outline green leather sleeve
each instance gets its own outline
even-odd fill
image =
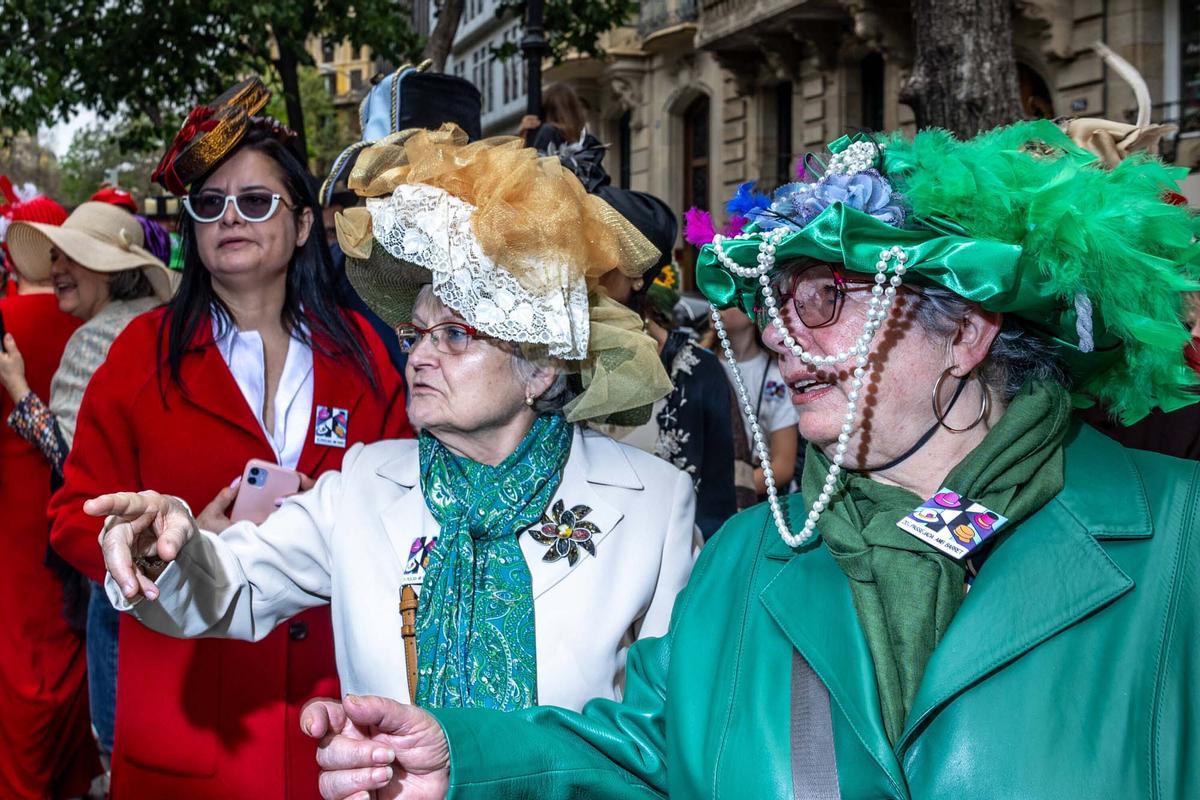
[[[666,686],[673,640],[680,618],[684,616],[693,587],[703,584],[703,575],[716,549],[711,542],[703,551],[687,587],[678,597],[667,637],[642,639],[631,647],[627,661],[624,698],[622,703],[600,698],[589,702],[580,713],[546,705],[511,714],[477,709],[430,709],[446,734],[450,749],[452,800],[469,800],[498,797],[549,800],[584,797],[594,800],[665,797],[667,792],[667,709]]]
[[[451,779],[450,799],[463,800],[478,798],[536,798],[540,800],[586,797],[597,800],[665,797],[666,784],[664,699],[663,690],[670,648],[670,638],[641,640],[631,648],[627,666],[625,701],[593,700],[579,713],[551,706],[536,707],[516,714],[474,709],[431,709],[442,726],[450,745]]]

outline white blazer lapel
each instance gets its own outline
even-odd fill
[[[408,492],[382,509],[379,516],[388,539],[403,571],[410,559],[421,556],[420,549],[428,546],[440,531],[440,527],[427,507],[419,483],[419,464],[414,451],[413,458],[398,459],[381,465],[376,471],[379,476],[409,488]]]
[[[531,572],[533,596],[535,600],[555,586],[577,568],[589,560],[605,561],[613,557],[604,549],[604,540],[624,516],[622,510],[601,498],[595,489],[596,483],[640,490],[643,486],[619,446],[605,437],[583,435],[577,427],[561,483],[539,525],[521,535],[520,543]],[[571,536],[570,527],[579,527],[576,523],[586,523],[587,538],[575,533],[571,545],[556,550],[555,540],[560,535]],[[573,549],[576,558],[560,554],[562,549]]]

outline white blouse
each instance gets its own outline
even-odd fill
[[[263,417],[265,406],[266,376],[265,353],[261,335],[256,331],[241,331],[234,325],[228,325],[223,336],[218,322],[214,318],[213,331],[217,347],[254,415],[272,446],[279,464],[290,469],[296,468],[305,443],[312,409],[314,388],[312,349],[294,337],[290,340],[282,374],[274,396],[274,430],[267,430]]]

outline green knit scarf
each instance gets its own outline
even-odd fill
[[[897,527],[896,523],[925,499],[899,487],[885,485],[853,472],[843,472],[832,501],[821,517],[819,532],[826,546],[849,579],[856,611],[873,659],[886,734],[893,745],[901,735],[927,663],[964,598],[965,566]],[[1063,488],[1063,443],[1071,407],[1068,391],[1051,382],[1027,382],[983,441],[952,469],[940,484],[1007,517],[1009,530],[1043,506]],[[824,455],[810,444],[801,482],[805,497],[816,497],[821,491],[830,463]]]

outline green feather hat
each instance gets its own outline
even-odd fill
[[[862,136],[837,140],[828,147],[842,163],[814,183],[788,184],[769,197],[741,188],[730,208],[744,224],[743,237],[719,242],[725,257],[741,267],[755,267],[762,233],[784,226],[791,231],[776,245],[775,260],[780,267],[801,257],[842,264],[850,271],[874,274],[881,249],[899,245],[907,255],[905,282],[938,284],[987,309],[1016,317],[1030,331],[1054,342],[1072,377],[1076,405],[1089,406],[1098,399],[1127,425],[1140,419],[1156,406],[1169,412],[1196,401],[1196,376],[1182,357],[1189,335],[1183,321],[1183,293],[1200,289],[1200,250],[1196,242],[1197,222],[1189,210],[1166,200],[1186,172],[1140,154],[1107,169],[1047,120],[1002,127],[962,142],[943,130],[926,130],[909,139],[893,134],[876,144]],[[752,316],[760,302],[758,281],[732,275],[711,243],[702,247],[695,272],[700,288],[717,309],[737,305]],[[689,212],[689,239],[698,244],[696,218]],[[865,161],[863,141],[872,144]]]

